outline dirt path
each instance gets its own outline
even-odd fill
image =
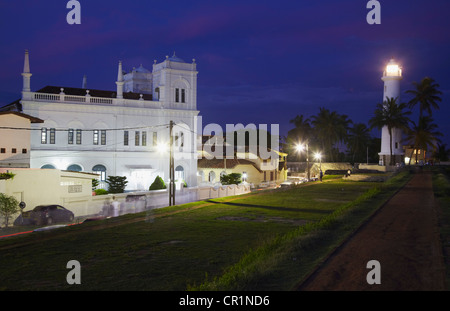
[[[359,291],[370,290],[395,291],[420,290],[438,291],[445,290],[445,267],[442,252],[442,247],[439,237],[436,206],[432,188],[432,177],[430,172],[421,172],[416,174],[408,184],[400,191],[365,225],[349,240],[330,257],[298,290],[312,291],[323,290]],[[369,285],[366,279],[369,272],[374,272],[373,267],[367,268],[367,263],[371,260],[377,260],[380,264],[381,284]]]

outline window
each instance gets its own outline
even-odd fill
[[[51,128],[50,131],[50,144],[55,144],[56,132],[57,131],[53,128]]]
[[[55,169],[55,167],[54,166],[50,164],[47,164],[43,166],[42,165],[41,169]]]
[[[0,151],[0,153],[4,154],[5,152],[6,154],[6,149],[5,148],[1,148]]]
[[[181,166],[177,166],[175,169],[175,180],[181,181],[182,179],[184,182],[184,168]]]
[[[12,152],[13,154],[17,153],[17,149],[16,148],[12,148]]]
[[[398,142],[395,142],[395,149],[398,149]]]
[[[77,129],[76,132],[76,144],[80,145],[82,142],[82,131],[81,129]]]
[[[73,144],[74,142],[74,129],[69,129],[68,132],[68,144]]]
[[[41,144],[47,144],[47,128],[42,128],[41,131]]]
[[[106,130],[102,130],[101,133],[101,145],[106,145]]]
[[[124,131],[124,145],[127,146],[128,146],[129,142],[129,133],[128,131]]]
[[[135,146],[139,146],[140,144],[140,133],[139,131],[135,131]]]
[[[82,170],[81,166],[76,164],[72,164],[74,165],[70,165],[67,169],[68,171],[81,172]]]
[[[183,151],[184,143],[184,134],[182,131],[180,134],[180,151]]]
[[[144,131],[142,133],[142,146],[147,146],[147,133],[148,132]]]
[[[27,149],[25,148],[23,149],[22,150],[22,154],[26,154],[27,153]]]
[[[181,89],[181,102],[184,103],[186,102],[186,94],[185,89]]]
[[[97,165],[93,167],[92,171],[95,173],[100,174],[100,181],[106,181],[106,167],[103,165]]]
[[[99,132],[98,130],[94,130],[93,133],[93,143],[94,145],[98,145],[99,143]]]
[[[153,132],[153,146],[156,147],[157,145],[157,132]]]
[[[144,131],[142,133],[142,146],[147,146],[147,133],[148,132]]]
[[[177,102],[177,104],[180,100],[180,91],[179,93],[180,89],[178,88],[176,88],[175,91],[175,102]]]

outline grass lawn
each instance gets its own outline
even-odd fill
[[[193,290],[200,289],[223,290],[236,289],[251,290],[262,289],[289,290],[317,264],[328,252],[409,179],[408,173],[402,173],[390,181],[383,183],[350,182],[339,179],[302,185],[288,189],[268,190],[239,197],[225,198],[197,202],[131,215],[59,229],[51,232],[41,232],[0,240],[0,290]],[[67,285],[66,278],[69,271],[66,266],[69,260],[78,260],[81,265],[81,285]]]
[[[435,196],[439,205],[438,213],[439,219],[441,242],[442,240],[444,258],[446,266],[446,273],[447,289],[450,290],[450,167],[440,167],[438,168],[433,168],[434,173],[433,176],[433,188]]]

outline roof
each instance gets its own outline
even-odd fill
[[[5,115],[10,114],[17,115],[17,116],[29,119],[31,122],[32,123],[44,123],[44,120],[31,116],[30,115],[15,111],[0,111],[0,115]]]
[[[141,63],[140,67],[136,68],[133,69],[133,72],[144,73],[150,73],[150,71],[148,69],[144,68],[142,64]]]
[[[199,160],[198,161],[198,165],[197,163],[198,168],[224,169],[225,169],[225,160],[226,162],[226,169],[230,169],[234,168],[239,165],[251,165],[255,167],[258,171],[262,172],[257,166],[254,162],[247,160],[234,158],[236,159],[209,159],[203,158]]]
[[[116,91],[111,91],[91,89],[76,88],[68,87],[51,86],[47,86],[37,91],[37,93],[57,94],[61,94],[61,89],[63,89],[63,92],[67,95],[82,96],[86,96],[86,91],[89,90],[89,94],[94,97],[112,98],[116,98]],[[140,93],[124,92],[122,97],[125,99],[131,99],[136,100],[140,99]],[[152,94],[143,94],[143,100],[152,100]]]
[[[185,61],[180,58],[176,56],[175,51],[173,55],[173,56],[167,59],[174,62],[176,62],[185,63]]]

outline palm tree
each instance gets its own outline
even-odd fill
[[[440,106],[436,103],[442,101],[440,95],[442,95],[442,92],[438,90],[439,84],[435,83],[434,79],[428,77],[424,77],[420,83],[412,82],[416,89],[406,91],[406,93],[410,94],[414,96],[409,102],[408,105],[410,109],[419,104],[420,112],[420,119],[423,115],[423,112],[426,111],[430,117],[432,114],[432,108],[437,110]]]
[[[450,156],[450,149],[446,148],[447,144],[442,144],[438,143],[437,148],[434,153],[433,157],[440,162],[441,161],[448,161],[448,160]]]
[[[349,150],[352,155],[352,162],[354,163],[356,158],[359,162],[363,158],[370,140],[370,130],[365,124],[361,123],[357,123],[352,126],[349,131],[347,142],[347,146]]]
[[[334,159],[333,152],[333,148],[336,143],[345,141],[347,137],[349,126],[352,121],[345,115],[340,115],[335,111],[331,112],[327,109],[321,107],[319,113],[315,116],[312,117],[312,122],[311,122],[314,126],[314,130],[316,134],[318,139],[322,145],[322,150],[329,155],[328,157],[333,163]]]
[[[407,107],[406,103],[397,104],[397,98],[386,98],[386,101],[382,104],[378,104],[373,116],[369,121],[370,129],[376,128],[381,129],[386,126],[387,126],[390,139],[390,165],[394,165],[394,160],[392,154],[392,129],[397,128],[406,131],[408,130],[408,126],[409,120],[408,116],[412,113],[409,111],[402,111]]]
[[[294,124],[295,128],[291,129],[288,133],[285,145],[288,152],[293,158],[297,158],[297,161],[300,156],[295,150],[295,146],[300,143],[309,142],[311,138],[312,128],[310,124],[310,120],[302,115],[297,115],[294,119],[290,120],[290,123]]]
[[[429,150],[430,147],[434,149],[434,152],[437,148],[437,144],[441,141],[438,137],[443,136],[443,134],[437,131],[438,125],[434,124],[432,118],[428,116],[424,116],[419,118],[418,124],[412,123],[412,127],[407,132],[406,139],[407,143],[413,146],[413,150],[410,157],[409,164],[411,163],[412,154],[415,150],[416,157],[415,161],[417,165],[418,159],[418,150]]]

